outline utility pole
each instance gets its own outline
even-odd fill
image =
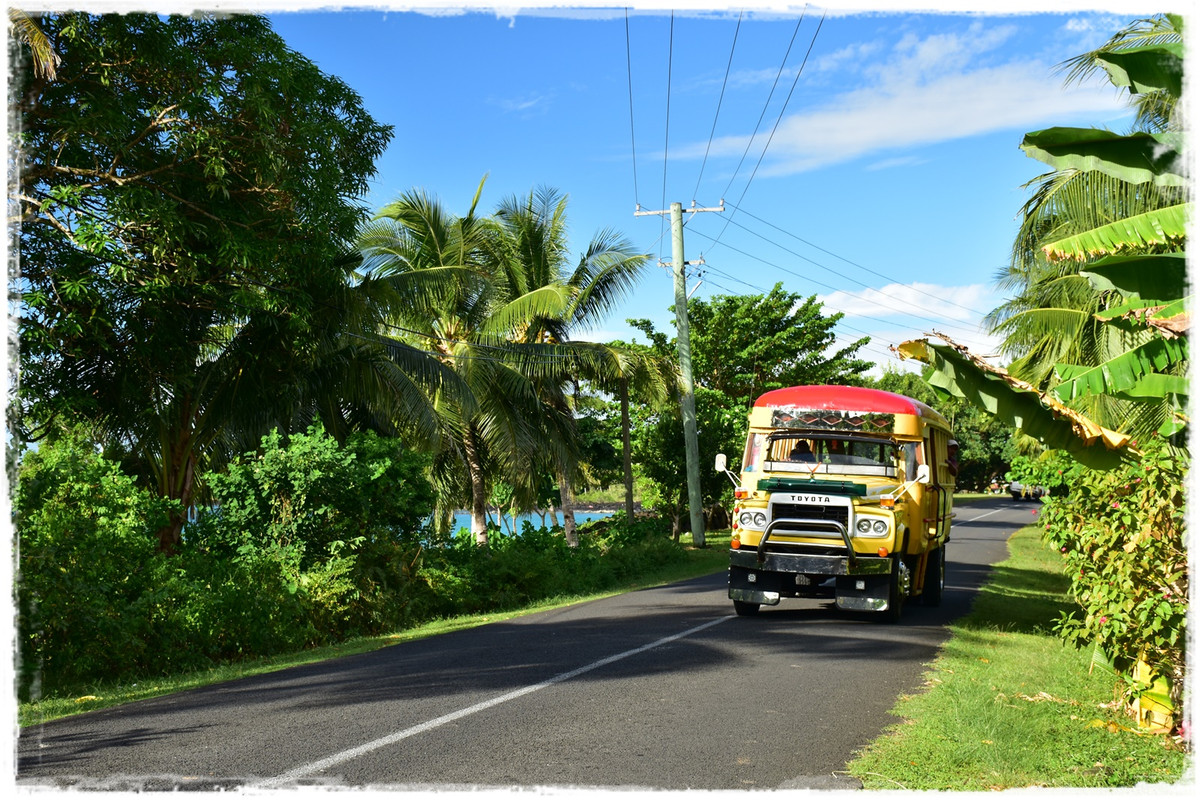
[[[677,349],[681,374],[681,409],[683,417],[690,519],[693,543],[697,547],[705,547],[705,532],[700,480],[699,453],[688,317],[683,236],[682,203],[671,203],[670,210],[648,211],[635,210],[635,216],[670,214],[672,230],[672,256],[677,334]],[[694,202],[688,212],[724,212],[723,200],[719,208],[696,208]]]

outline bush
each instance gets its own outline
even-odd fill
[[[402,627],[409,616],[423,520],[433,505],[432,489],[422,476],[425,460],[373,435],[356,435],[343,448],[317,428],[284,444],[277,433],[264,438],[261,454],[249,454],[223,475],[207,475],[217,503],[185,526],[182,543],[173,557],[158,553],[156,530],[166,522],[173,504],[141,488],[83,439],[64,439],[26,454],[20,469],[15,508],[19,547],[18,599],[22,698],[98,680],[177,672],[223,661],[272,654]]]
[[[1181,709],[1179,694],[1183,688],[1188,598],[1187,554],[1184,543],[1184,484],[1186,469],[1159,440],[1148,442],[1139,461],[1111,471],[1080,470],[1067,497],[1049,499],[1042,514],[1046,540],[1062,553],[1073,582],[1072,593],[1082,609],[1059,618],[1057,629],[1066,640],[1080,647],[1095,644],[1120,671],[1127,672],[1141,659],[1157,674],[1172,682],[1175,709]],[[1130,684],[1131,695],[1147,687]]]
[[[23,455],[14,496],[15,525],[18,535],[17,587],[19,671],[18,695],[28,697],[58,684],[120,673],[130,662],[144,663],[157,658],[154,631],[155,610],[167,564],[157,552],[156,530],[167,522],[172,504],[141,489],[113,463],[102,458],[87,441],[69,436]]]

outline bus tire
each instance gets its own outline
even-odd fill
[[[735,611],[738,616],[753,616],[757,615],[760,609],[760,604],[758,603],[735,600],[733,602]]]
[[[924,584],[922,588],[921,601],[924,606],[936,607],[941,604],[944,591],[945,577],[945,545],[929,552],[925,573]]]
[[[896,623],[900,621],[904,600],[904,593],[901,586],[901,574],[900,559],[895,557],[889,581],[888,608],[881,612],[883,621],[887,623]]]

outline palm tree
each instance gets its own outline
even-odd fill
[[[572,445],[574,438],[573,405],[569,390],[578,391],[578,378],[612,382],[627,370],[628,355],[611,346],[571,340],[578,332],[602,320],[634,287],[648,258],[613,230],[604,228],[595,235],[573,268],[570,264],[566,219],[567,197],[554,189],[543,187],[523,197],[510,197],[501,202],[495,215],[504,241],[503,258],[497,270],[507,292],[515,297],[550,286],[565,289],[568,302],[562,313],[533,320],[520,337],[526,343],[559,346],[579,370],[544,374],[537,382],[539,397],[560,416],[564,438],[555,442],[553,466],[558,481],[565,536],[571,547],[578,543],[574,513],[574,475],[577,470],[578,451]]]
[[[472,520],[471,531],[479,545],[487,546],[487,500],[491,475],[507,473],[518,476],[545,453],[548,441],[564,441],[562,416],[540,400],[534,380],[569,369],[561,352],[518,336],[543,320],[560,318],[570,302],[566,288],[558,285],[519,287],[496,271],[508,263],[506,245],[494,221],[475,214],[482,188],[481,182],[466,216],[451,215],[437,199],[422,191],[412,190],[387,206],[362,230],[359,241],[365,275],[390,292],[385,321],[390,336],[433,355],[469,389],[469,395],[436,394],[432,399],[444,434],[435,461],[435,482],[439,489],[439,508],[443,514],[460,503],[465,488]]]
[[[1176,253],[1182,245],[1187,189],[1172,162],[1154,172],[1142,168],[1138,159],[1105,163],[1101,169],[1083,158],[1093,137],[1070,129],[1051,129],[1027,135],[1023,148],[1057,168],[1029,183],[1035,191],[1023,208],[1010,266],[999,275],[999,286],[1016,294],[986,318],[991,331],[1004,335],[1002,351],[1013,359],[1008,371],[1044,392],[1063,380],[1062,364],[1096,368],[1153,343],[1158,334],[1150,328],[1110,324],[1106,317],[1129,301],[1126,293],[1099,285],[1090,277],[1099,256],[1115,253]],[[1169,152],[1181,127],[1176,110],[1179,89],[1178,74],[1163,61],[1173,59],[1182,39],[1181,18],[1170,15],[1137,21],[1111,38],[1103,47],[1065,62],[1069,81],[1080,80],[1104,68],[1115,84],[1129,88],[1138,112],[1134,132],[1119,143],[1128,150],[1141,145],[1149,152]],[[1142,432],[1158,429],[1172,418],[1171,402],[1133,402],[1111,392],[1086,394],[1074,403],[1104,426]],[[1095,131],[1095,138],[1112,139],[1115,135]],[[1168,372],[1179,374],[1184,365],[1174,364]]]
[[[9,13],[10,23],[18,41],[29,47],[35,77],[40,81],[48,80],[53,81],[56,77],[56,69],[62,58],[56,53],[50,40],[32,16],[23,11],[10,8]]]

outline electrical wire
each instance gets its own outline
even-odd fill
[[[669,37],[666,106],[666,121],[664,127],[664,139],[662,208],[666,208],[666,199],[667,177],[670,112],[671,88],[673,61],[673,42],[674,12],[672,11],[670,20]],[[665,235],[665,216],[660,218],[660,242]],[[662,255],[660,249],[660,260]]]
[[[787,59],[804,18],[803,11],[795,28],[776,77],[754,130],[747,142],[745,150],[740,161],[724,191],[721,196],[727,195],[730,188],[742,166],[769,106],[776,87],[786,65]]]
[[[835,275],[841,275],[837,271],[778,243],[732,220],[726,220],[736,226],[772,245],[825,271]],[[843,276],[850,282],[890,300],[891,298],[887,293],[856,280]],[[790,273],[809,280],[833,291],[845,291],[817,281],[810,277],[800,275],[796,273]],[[927,292],[921,293],[933,300],[937,300],[948,304],[959,305],[942,300]],[[886,303],[879,303],[884,307],[894,311],[901,311],[903,310]],[[948,327],[955,327],[962,331],[969,329],[950,323],[946,323]],[[714,246],[730,246],[718,241],[714,241]],[[764,261],[763,263],[788,271],[783,268]],[[974,313],[979,313],[965,307],[958,306]],[[707,237],[704,233],[697,231],[698,235]],[[978,331],[970,331],[974,334]]]
[[[729,202],[730,207],[751,218],[821,252],[875,276],[894,283],[895,278],[876,271],[853,261],[822,247],[755,215],[748,211]],[[983,315],[987,313],[932,294],[927,293],[929,297],[945,304],[952,305],[975,314]],[[796,253],[792,253],[824,269],[829,269]],[[733,223],[755,235],[754,232],[737,223]],[[771,242],[782,249],[788,250],[777,243]],[[866,287],[866,284],[856,282],[860,285]]]
[[[714,136],[727,85],[742,19],[743,11],[740,11],[734,34],[726,70],[720,93],[712,127],[696,185],[692,195],[694,201],[699,189]]]
[[[625,7],[625,37],[627,60],[627,72],[629,99],[632,163],[635,209],[639,204],[639,196],[637,176],[636,141],[634,129],[634,109],[632,79],[630,33],[628,7]]]
[[[721,243],[727,248],[741,255],[769,266],[791,275],[805,280],[834,292],[842,290],[811,277],[794,271],[775,263],[729,245]],[[864,314],[855,316],[888,325],[905,328],[910,327],[892,321]],[[978,331],[947,323],[943,323],[945,327],[953,328],[973,334],[979,333]],[[911,311],[888,306],[889,309],[905,315],[912,315]],[[692,232],[716,243],[716,239],[698,230]]]

